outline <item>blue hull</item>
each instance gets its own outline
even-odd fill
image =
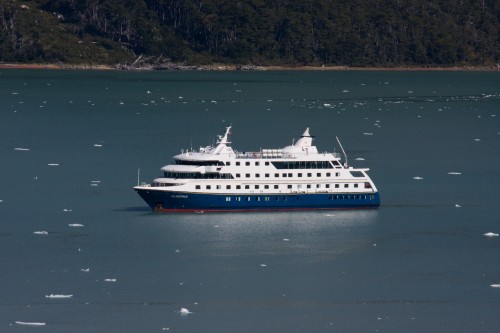
[[[219,212],[226,211],[273,211],[306,210],[351,209],[360,209],[377,208],[380,204],[380,197],[378,193],[367,194],[351,193],[335,194],[329,193],[295,194],[248,194],[244,195],[226,194],[204,194],[160,191],[149,189],[135,189],[139,194],[153,210],[163,212],[186,212],[209,211]]]

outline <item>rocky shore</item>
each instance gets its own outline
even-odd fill
[[[201,65],[192,65],[173,63],[151,64],[127,64],[105,65],[83,64],[37,64],[15,63],[0,63],[0,69],[36,69],[59,70],[108,70],[131,71],[358,71],[362,70],[367,71],[500,71],[500,66],[453,66],[449,67],[427,66],[418,67],[410,66],[382,67],[361,67],[339,66],[267,66],[245,65],[223,64]]]

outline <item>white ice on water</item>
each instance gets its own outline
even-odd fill
[[[41,235],[48,235],[48,232],[46,231],[34,231],[34,234]]]
[[[447,175],[461,175],[461,172],[456,172],[452,171],[447,173],[449,174]]]
[[[115,282],[118,280],[115,278],[107,278],[103,280],[106,282]]]
[[[68,224],[69,227],[84,227],[84,225],[82,224],[75,223],[71,224]]]
[[[500,284],[491,284],[490,286],[494,288],[500,288]]]
[[[51,294],[49,295],[45,295],[45,298],[58,299],[71,298],[74,296],[71,294]]]
[[[423,177],[417,176],[413,177],[414,180],[423,180]]]
[[[33,326],[44,326],[47,324],[44,322],[27,322],[21,321],[17,321],[14,323],[18,325]]]
[[[193,313],[190,311],[186,308],[182,307],[179,312],[182,315],[187,315]]]
[[[498,233],[488,232],[486,233],[484,233],[483,236],[490,237],[498,237],[499,235]]]
[[[16,147],[15,149],[14,147],[14,150],[19,151],[28,151],[31,149],[27,148]]]
[[[48,163],[48,166],[59,166],[59,163]]]

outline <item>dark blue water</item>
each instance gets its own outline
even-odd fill
[[[500,175],[500,72],[192,72],[144,73],[1,70],[0,75],[0,332],[431,332],[497,332],[500,328],[500,289],[490,285],[500,283],[500,237],[484,237],[487,232],[500,233]],[[339,135],[353,165],[367,167],[381,193],[382,205],[377,211],[344,211],[291,213],[153,214],[131,188],[136,184],[138,167],[144,182],[160,175],[160,168],[182,149],[196,148],[212,143],[228,124],[233,124],[233,147],[240,151],[287,146],[309,125],[320,151],[337,149],[335,137]],[[26,326],[18,322],[42,323],[46,326]],[[186,308],[192,313],[182,316],[180,308]],[[73,297],[46,298],[52,294]]]

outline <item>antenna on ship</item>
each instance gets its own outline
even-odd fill
[[[344,166],[347,167],[348,165],[348,158],[346,153],[338,137],[336,135],[337,142],[338,142],[341,149],[345,157],[345,161]]]
[[[138,168],[137,175],[137,186],[141,185],[140,184],[140,168]]]

